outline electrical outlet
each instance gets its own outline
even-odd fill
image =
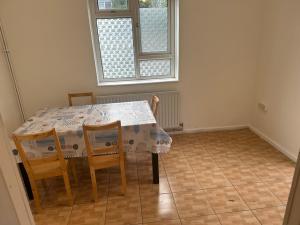
[[[258,106],[263,112],[267,112],[268,111],[267,107],[264,103],[260,102],[259,101]]]

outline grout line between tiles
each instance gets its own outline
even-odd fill
[[[141,196],[140,181],[139,173],[138,168],[137,161],[137,157],[135,153],[135,159],[136,169],[138,182],[139,194],[140,209],[141,217],[142,221],[141,221],[143,225],[144,220],[143,213],[142,201]]]
[[[178,217],[181,225],[182,225],[182,219],[179,213],[177,205],[175,200],[173,190],[172,192],[171,186],[169,182],[169,179],[166,171],[164,165],[163,159],[161,158],[162,163],[162,167],[163,167],[166,174],[167,181],[169,186],[170,190],[174,203]]]

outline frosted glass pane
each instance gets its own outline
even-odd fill
[[[99,36],[100,48],[104,78],[108,79],[112,79],[127,78],[135,77],[135,60],[133,43],[132,28],[132,18],[117,18],[115,19],[97,19],[98,34]]]
[[[116,10],[124,10],[128,9],[128,0],[98,0],[98,6],[99,10],[111,10],[109,9]]]
[[[141,41],[142,53],[159,52],[164,52],[168,51],[168,11],[167,0],[150,0],[146,1],[144,0],[140,0],[140,23]]]
[[[168,76],[170,75],[171,61],[167,59],[168,60],[146,60],[140,61],[140,75],[145,77],[152,76]]]

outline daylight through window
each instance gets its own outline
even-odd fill
[[[178,76],[177,53],[177,47],[178,40],[176,35],[178,27],[176,27],[178,16],[176,12],[176,8],[177,0],[90,0],[89,4],[91,28],[93,36],[94,51],[98,80],[99,85],[107,83],[119,82],[130,83],[161,81],[170,81],[177,80]]]

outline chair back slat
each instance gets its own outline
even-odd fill
[[[60,162],[65,168],[66,166],[63,154],[61,150],[61,146],[56,132],[54,128],[52,130],[44,132],[32,134],[23,135],[19,135],[13,134],[13,139],[15,143],[17,149],[20,155],[20,157],[24,165],[26,170],[28,170],[32,173],[33,173],[32,168],[32,166],[37,165],[42,165],[46,163],[57,161],[61,161]],[[51,156],[41,158],[37,159],[31,159],[27,157],[26,152],[23,146],[23,142],[38,141],[43,139],[47,139],[48,138],[53,138],[54,142],[55,150]]]
[[[101,154],[106,153],[111,153],[116,151],[117,150],[119,154],[123,154],[123,149],[122,136],[121,121],[117,121],[115,122],[103,125],[83,125],[84,137],[86,145],[88,156],[91,157]],[[99,134],[99,136],[101,132],[109,132],[111,131],[116,131],[117,137],[116,139],[116,143],[112,143],[111,142],[109,146],[97,147],[92,146],[92,142],[89,134],[93,131],[94,135]]]
[[[118,151],[119,150],[115,150],[117,149],[117,145],[111,145],[113,146],[105,147],[99,147],[93,148],[93,154],[94,156],[103,154],[107,154]]]
[[[47,157],[39,159],[32,159],[28,160],[31,166],[44,164],[45,163],[56,161],[58,160],[57,154]]]
[[[86,97],[90,97],[90,102],[91,104],[95,104],[96,102],[95,96],[94,96],[93,92],[85,92],[83,93],[69,93],[68,96],[69,106],[73,106],[73,102],[72,100],[73,98]]]

